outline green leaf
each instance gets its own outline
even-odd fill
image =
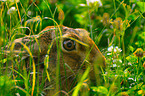
[[[138,58],[134,55],[128,55],[130,56],[126,57],[127,60],[133,64],[137,62],[138,60]]]
[[[12,90],[14,86],[15,82],[15,80],[12,80],[11,77],[10,77],[6,75],[2,76],[0,76],[0,96],[14,96],[12,94]]]
[[[80,82],[79,82],[75,88],[74,92],[73,92],[72,96],[78,96],[79,91],[82,85],[84,80],[85,80],[88,75],[90,71],[90,68],[89,65],[81,78]]]
[[[133,46],[129,46],[130,51],[133,52],[135,50]]]
[[[145,12],[145,2],[137,2],[138,7],[139,6],[141,11],[144,12]]]
[[[145,85],[143,85],[141,89],[145,91]]]
[[[140,38],[145,41],[145,32],[141,32],[143,33],[139,34],[139,40]]]
[[[91,87],[92,90],[96,92],[97,92],[97,87]]]
[[[140,83],[136,85],[129,90],[128,89],[127,93],[131,93],[135,91],[136,90],[141,89],[142,84],[143,86],[143,81],[142,83]]]
[[[138,1],[136,0],[131,0],[131,2],[136,3]]]
[[[100,87],[91,87],[92,90],[100,93],[105,94],[107,95],[108,93],[108,89],[107,88],[103,86],[98,86]]]
[[[143,46],[143,42],[142,41],[138,41],[134,44],[137,45],[138,48]]]
[[[5,63],[6,63],[7,59],[7,58],[0,60],[0,62]]]
[[[129,96],[127,92],[121,92],[116,95],[118,96]]]

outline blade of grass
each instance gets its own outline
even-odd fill
[[[28,49],[28,45],[27,47],[24,43],[20,42],[20,44],[24,46],[24,47],[28,52],[31,58],[32,58],[32,62],[33,66],[32,64],[33,68],[33,77],[32,90],[31,96],[33,96],[33,94],[35,86],[36,74],[35,62],[34,61],[33,56],[29,48]]]
[[[84,80],[85,80],[88,75],[90,70],[90,66],[88,66],[82,77],[80,81],[77,85],[72,95],[73,96],[78,96],[79,91],[82,85]]]
[[[24,92],[24,93],[29,94],[29,96],[31,95],[25,90],[21,87],[17,86],[14,86],[14,88],[17,88]]]

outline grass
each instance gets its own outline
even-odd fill
[[[82,96],[101,96],[145,96],[145,31],[145,4],[144,0],[138,0],[140,1],[132,0],[101,0],[103,5],[99,6],[97,2],[91,3],[81,0],[53,1],[49,0],[49,2],[45,0],[36,0],[34,3],[30,0],[21,1],[17,0],[15,2],[11,0],[8,1],[4,0],[0,0],[0,47],[3,47],[10,44],[17,38],[23,37],[25,36],[38,34],[41,30],[47,26],[52,26],[63,25],[68,26],[74,28],[83,28],[90,31],[90,36],[94,41],[102,52],[106,59],[106,66],[105,71],[102,71],[102,81],[100,85],[96,85],[94,81],[90,81],[90,85],[86,82],[88,82],[86,78],[89,77],[89,66],[81,76],[78,75],[79,82],[76,83],[76,87],[71,89],[69,92],[60,91],[61,92],[67,95],[77,96],[78,94]],[[34,62],[33,54],[30,50],[26,45],[22,43],[22,45],[29,53],[30,57],[30,61],[28,66],[25,64],[29,63],[23,60],[19,62],[20,59],[26,57],[21,52],[17,55],[9,50],[7,50],[8,58],[4,58],[3,50],[0,49],[0,95],[3,96],[23,95],[30,96],[28,95],[34,96],[45,95],[45,82],[50,82],[54,79],[50,75],[49,71],[47,70],[49,62],[49,52],[52,46],[50,45],[46,56],[44,62],[44,72],[42,77],[38,74],[42,61],[38,63]],[[60,63],[58,58],[56,69],[56,90],[59,91],[59,86],[62,82],[60,76]],[[58,34],[57,45],[57,55],[60,59],[61,51],[59,41],[59,36],[63,35],[60,33],[55,33]],[[58,93],[53,94],[58,96]],[[14,45],[10,48],[13,49]],[[12,62],[10,66],[10,62]],[[51,89],[51,85],[50,88],[47,89]],[[67,76],[64,77],[67,78]]]

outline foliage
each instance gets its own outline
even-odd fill
[[[84,91],[81,89],[81,85],[88,86],[84,81],[85,81],[89,71],[88,72],[89,68],[86,70],[81,79],[77,84],[76,89],[72,89],[73,95],[82,94],[82,95],[87,93],[87,95],[96,96],[100,95],[103,96],[144,96],[145,94],[145,8],[145,4],[144,0],[82,0],[1,0],[0,3],[0,47],[4,47],[13,41],[17,38],[23,37],[27,35],[31,35],[39,33],[42,29],[48,26],[56,25],[56,23],[74,28],[82,28],[86,29],[90,32],[90,36],[95,42],[98,46],[101,51],[106,58],[106,68],[104,73],[102,74],[104,81],[101,85],[93,85],[89,86],[88,91]],[[36,80],[35,76],[40,77],[36,72],[34,60],[31,58],[31,65],[33,72],[29,71],[26,71],[26,67],[22,67],[27,62],[22,62],[22,65],[15,58],[21,58],[21,53],[20,56],[15,56],[12,60],[13,54],[4,59],[4,55],[0,54],[0,94],[4,96],[21,95],[44,95],[43,89],[44,87],[43,83],[39,85],[38,80]],[[9,60],[14,63],[14,68],[9,68],[10,65],[4,64]],[[48,57],[46,57],[44,63],[47,70]],[[45,69],[48,81],[50,81],[49,72]],[[33,57],[29,49],[26,45],[22,44],[29,52],[31,57]],[[45,82],[44,77],[41,81]],[[10,76],[6,77],[8,72]],[[15,76],[12,74],[14,73],[18,74]],[[28,80],[33,77],[32,81]],[[7,71],[3,72],[4,68]],[[0,51],[2,54],[2,48]],[[8,71],[11,70],[11,73]]]

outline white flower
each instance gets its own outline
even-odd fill
[[[117,48],[115,46],[114,50],[115,54],[117,52]]]
[[[124,74],[127,74],[128,72],[128,70],[124,70]]]
[[[115,77],[118,77],[120,75],[115,75]]]
[[[120,47],[119,49],[117,45],[114,49],[114,52],[117,53],[121,52],[122,51]]]
[[[45,57],[48,57],[48,55],[45,55]]]
[[[107,53],[107,55],[111,55],[113,53]]]
[[[113,64],[113,67],[117,67],[117,65],[115,64]]]
[[[8,16],[9,15],[17,11],[18,10],[14,7],[11,7],[7,12]]]
[[[122,60],[120,59],[113,59],[113,63],[120,63],[118,62],[122,63]]]
[[[132,66],[131,62],[130,62],[127,64]]]
[[[89,3],[93,3],[98,2],[100,8],[102,5],[102,4],[101,0],[85,0],[87,1],[87,5],[89,5]]]
[[[113,63],[116,63],[117,61],[117,59],[113,59]]]
[[[81,6],[87,6],[84,4],[78,4]]]
[[[28,11],[28,15],[32,15],[32,11]]]
[[[105,72],[106,76],[108,73],[109,72]]]
[[[110,46],[108,49],[109,52],[112,52],[113,50],[113,46]]]
[[[15,96],[20,96],[20,94],[18,93],[14,93],[17,95]]]
[[[119,62],[122,63],[122,60],[120,58]]]
[[[133,80],[134,82],[134,79],[132,78],[128,78],[128,80]]]

